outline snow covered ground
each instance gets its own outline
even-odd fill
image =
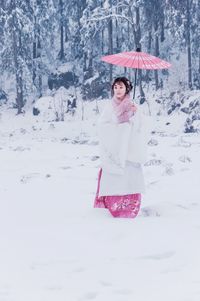
[[[93,111],[93,117],[81,122],[79,117],[73,121],[57,122],[44,122],[38,117],[34,117],[29,114],[14,117],[14,113],[2,114],[0,121],[0,269],[0,301],[82,301],[87,300],[102,301],[200,301],[200,185],[199,178],[200,162],[199,158],[200,146],[199,134],[181,134],[179,116],[172,116],[170,125],[166,125],[169,117],[154,118],[152,137],[148,147],[149,156],[144,168],[147,191],[142,200],[142,206],[139,216],[135,219],[113,219],[106,209],[93,209],[93,203],[96,190],[97,176],[99,166],[96,118]]]

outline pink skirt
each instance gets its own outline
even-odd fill
[[[100,182],[102,173],[102,169],[100,169],[98,176],[98,182],[96,195],[94,203],[94,208],[106,208],[109,210],[113,217],[134,218],[137,216],[140,209],[141,201],[141,195],[140,193],[124,195],[110,196],[100,196],[99,198],[99,194]]]

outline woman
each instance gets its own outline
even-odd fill
[[[141,201],[141,195],[145,190],[144,179],[141,164],[145,162],[146,158],[146,141],[144,133],[144,126],[142,122],[141,115],[139,108],[134,105],[130,98],[130,93],[132,86],[129,80],[123,76],[115,79],[112,85],[112,100],[108,103],[100,117],[98,124],[100,148],[101,167],[99,172],[97,190],[94,205],[95,208],[107,208],[114,217],[118,217],[135,218],[139,212]]]

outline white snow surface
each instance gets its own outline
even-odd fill
[[[146,193],[142,198],[142,204],[139,216],[135,219],[123,219],[113,218],[107,210],[93,208],[99,165],[98,141],[96,123],[97,116],[92,103],[85,106],[85,118],[83,122],[79,115],[67,118],[64,122],[44,122],[40,116],[35,117],[28,113],[16,117],[12,111],[1,114],[0,123],[0,234],[1,239],[0,256],[0,301],[83,301],[87,300],[102,301],[200,301],[200,188],[199,175],[200,165],[199,161],[200,143],[199,134],[183,134],[180,129],[182,124],[180,115],[154,117],[152,128],[154,132],[148,146],[148,160],[143,167],[146,185]]]

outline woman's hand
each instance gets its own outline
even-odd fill
[[[137,107],[133,104],[132,103],[131,110],[134,114],[137,110]]]

